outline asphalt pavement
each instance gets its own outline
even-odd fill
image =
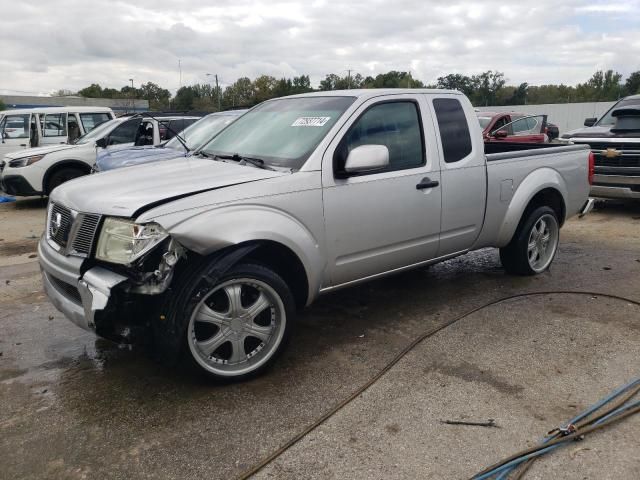
[[[419,334],[480,305],[514,294],[547,290],[587,290],[640,298],[640,205],[608,203],[583,219],[571,219],[561,233],[561,247],[550,271],[535,277],[513,277],[503,273],[495,250],[487,249],[425,269],[421,269],[327,295],[301,313],[290,348],[268,374],[247,383],[214,386],[180,368],[168,369],[151,361],[144,351],[117,346],[80,330],[56,312],[43,295],[33,253],[44,222],[44,201],[24,200],[0,207],[0,478],[233,478],[255,465],[365,383]],[[259,472],[256,478],[466,478],[503,457],[535,443],[541,436],[631,378],[640,376],[640,307],[603,297],[554,294],[514,299],[479,311],[424,341],[368,390]],[[640,477],[640,418],[632,418],[538,461],[526,479],[631,479]],[[485,421],[493,418],[498,428],[442,424],[443,420]]]

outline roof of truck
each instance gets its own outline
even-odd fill
[[[413,89],[391,88],[384,88],[382,89],[357,89],[341,90],[319,91],[300,94],[289,96],[283,98],[313,97],[320,96],[335,96],[366,97],[372,97],[384,95],[417,94],[448,94],[463,95],[462,93],[456,90],[434,89]]]

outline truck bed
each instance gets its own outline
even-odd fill
[[[588,150],[588,147],[581,145],[566,145],[550,143],[511,143],[485,142],[484,145],[485,154],[488,162],[491,161],[508,159],[534,155],[543,155],[557,153],[558,154],[576,150]]]

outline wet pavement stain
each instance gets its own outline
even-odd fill
[[[5,256],[15,256],[27,254],[31,254],[37,251],[38,239],[26,239],[19,241],[4,242],[0,243],[0,255]]]
[[[425,373],[436,372],[446,376],[453,377],[469,382],[479,382],[490,386],[500,392],[512,395],[516,395],[525,389],[519,385],[515,385],[494,376],[490,373],[480,369],[475,365],[465,362],[455,365],[447,365],[437,363],[424,369]]]

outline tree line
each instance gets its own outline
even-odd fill
[[[102,87],[97,83],[77,91],[77,95],[94,98],[145,99],[149,101],[151,110],[214,111],[253,106],[267,99],[319,90],[323,91],[362,88],[440,88],[460,90],[469,97],[474,106],[489,106],[602,101],[612,101],[628,95],[640,93],[640,71],[633,72],[624,82],[621,74],[612,70],[596,71],[587,82],[571,86],[562,84],[530,85],[526,82],[518,85],[508,85],[503,72],[489,70],[476,75],[449,74],[438,78],[435,84],[425,84],[421,81],[413,78],[410,72],[391,71],[373,76],[364,76],[358,73],[345,75],[329,74],[319,82],[318,88],[313,88],[308,75],[280,79],[267,75],[262,75],[252,80],[244,76],[224,88],[205,83],[183,86],[172,96],[170,91],[152,82],[145,83],[137,87],[125,86],[120,89]]]

